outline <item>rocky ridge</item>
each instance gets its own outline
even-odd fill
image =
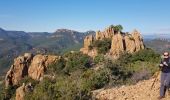
[[[5,79],[5,84],[7,88],[10,85],[18,85],[19,81],[23,79],[26,76],[28,76],[35,80],[39,80],[38,81],[43,78],[44,74],[45,71],[48,65],[60,59],[60,56],[46,55],[41,55],[39,54],[34,56],[30,53],[25,53],[24,56],[20,56],[14,59],[14,63],[12,64],[10,69],[7,73]]]
[[[96,32],[95,36],[91,35],[86,36],[84,40],[84,47],[79,50],[85,54],[88,54],[89,56],[94,57],[98,54],[96,48],[94,48],[91,50],[90,51],[89,47],[94,41],[98,40],[102,40],[106,38],[107,38],[111,39],[112,43],[111,41],[111,47],[109,52],[107,53],[110,55],[114,58],[118,58],[119,56],[122,52],[126,52],[133,53],[138,51],[142,49],[144,49],[144,45],[142,36],[141,36],[140,32],[139,32],[136,30],[132,31],[134,32],[128,33],[124,33],[120,31],[115,31],[113,27],[110,27],[106,28],[103,32],[99,31]]]

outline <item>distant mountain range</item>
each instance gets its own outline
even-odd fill
[[[1,71],[5,69],[10,65],[9,61],[12,61],[13,58],[25,52],[37,53],[48,54],[62,54],[62,53],[67,51],[68,50],[73,50],[77,49],[78,50],[82,45],[84,37],[90,34],[94,34],[95,33],[94,31],[80,32],[72,30],[64,29],[59,29],[56,31],[52,33],[46,32],[33,32],[15,31],[8,31],[1,28],[0,29],[0,67]]]
[[[170,33],[168,34],[154,33],[156,34],[147,34],[149,35],[144,34],[143,37],[145,41],[148,40],[159,39],[166,40],[170,40]]]

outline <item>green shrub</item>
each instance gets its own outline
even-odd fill
[[[125,84],[132,84],[144,79],[148,79],[157,69],[156,64],[159,62],[160,58],[158,54],[157,54],[153,51],[149,49],[145,49],[140,51],[133,54],[130,54],[126,53],[122,54],[120,58],[114,61],[107,59],[104,58],[104,55],[100,55],[96,56],[93,61],[90,57],[79,52],[72,53],[68,53],[64,55],[62,60],[51,65],[49,67],[47,70],[48,74],[53,73],[57,76],[56,77],[54,81],[47,78],[35,85],[34,91],[26,94],[26,100],[40,100],[38,99],[45,100],[87,100],[91,99],[91,91],[97,89],[109,87],[118,86]],[[96,63],[92,67],[91,63]],[[30,79],[25,79],[25,83],[26,82]]]
[[[1,89],[0,92],[0,100],[12,100],[10,99],[15,97],[15,92],[17,88],[17,86],[10,86],[7,88],[5,88],[4,84],[0,86],[2,86],[0,89]]]
[[[46,74],[54,74],[63,73],[63,69],[64,69],[66,64],[66,60],[63,58],[61,58],[61,59],[54,63],[48,66],[46,70]]]
[[[97,64],[104,61],[104,55],[100,54],[96,56],[95,55],[94,62],[96,64]]]
[[[19,85],[20,87],[23,83],[28,84],[30,83],[34,86],[39,83],[39,82],[35,80],[28,76],[24,77],[19,83]]]
[[[45,79],[35,86],[33,92],[28,92],[25,97],[25,100],[56,100],[57,98],[56,93],[57,95],[57,92],[54,86],[54,83],[56,82],[49,80],[51,79],[46,78]]]
[[[80,52],[74,52],[76,53],[71,53],[67,55],[65,55],[66,59],[67,59],[66,64],[64,70],[67,72],[72,72],[78,69],[85,69],[90,67],[91,59],[88,55],[83,54]]]
[[[102,40],[97,40],[93,42],[92,47],[96,47],[99,54],[105,54],[110,50],[111,46],[111,39],[108,39],[106,38]]]

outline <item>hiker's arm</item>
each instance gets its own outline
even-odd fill
[[[162,58],[160,63],[159,66],[160,70],[164,65],[163,64]]]

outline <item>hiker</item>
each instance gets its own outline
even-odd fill
[[[161,71],[161,79],[160,92],[160,96],[157,98],[161,99],[165,97],[166,90],[169,88],[170,80],[170,60],[169,53],[168,52],[164,52],[163,55],[163,57],[159,66]]]

